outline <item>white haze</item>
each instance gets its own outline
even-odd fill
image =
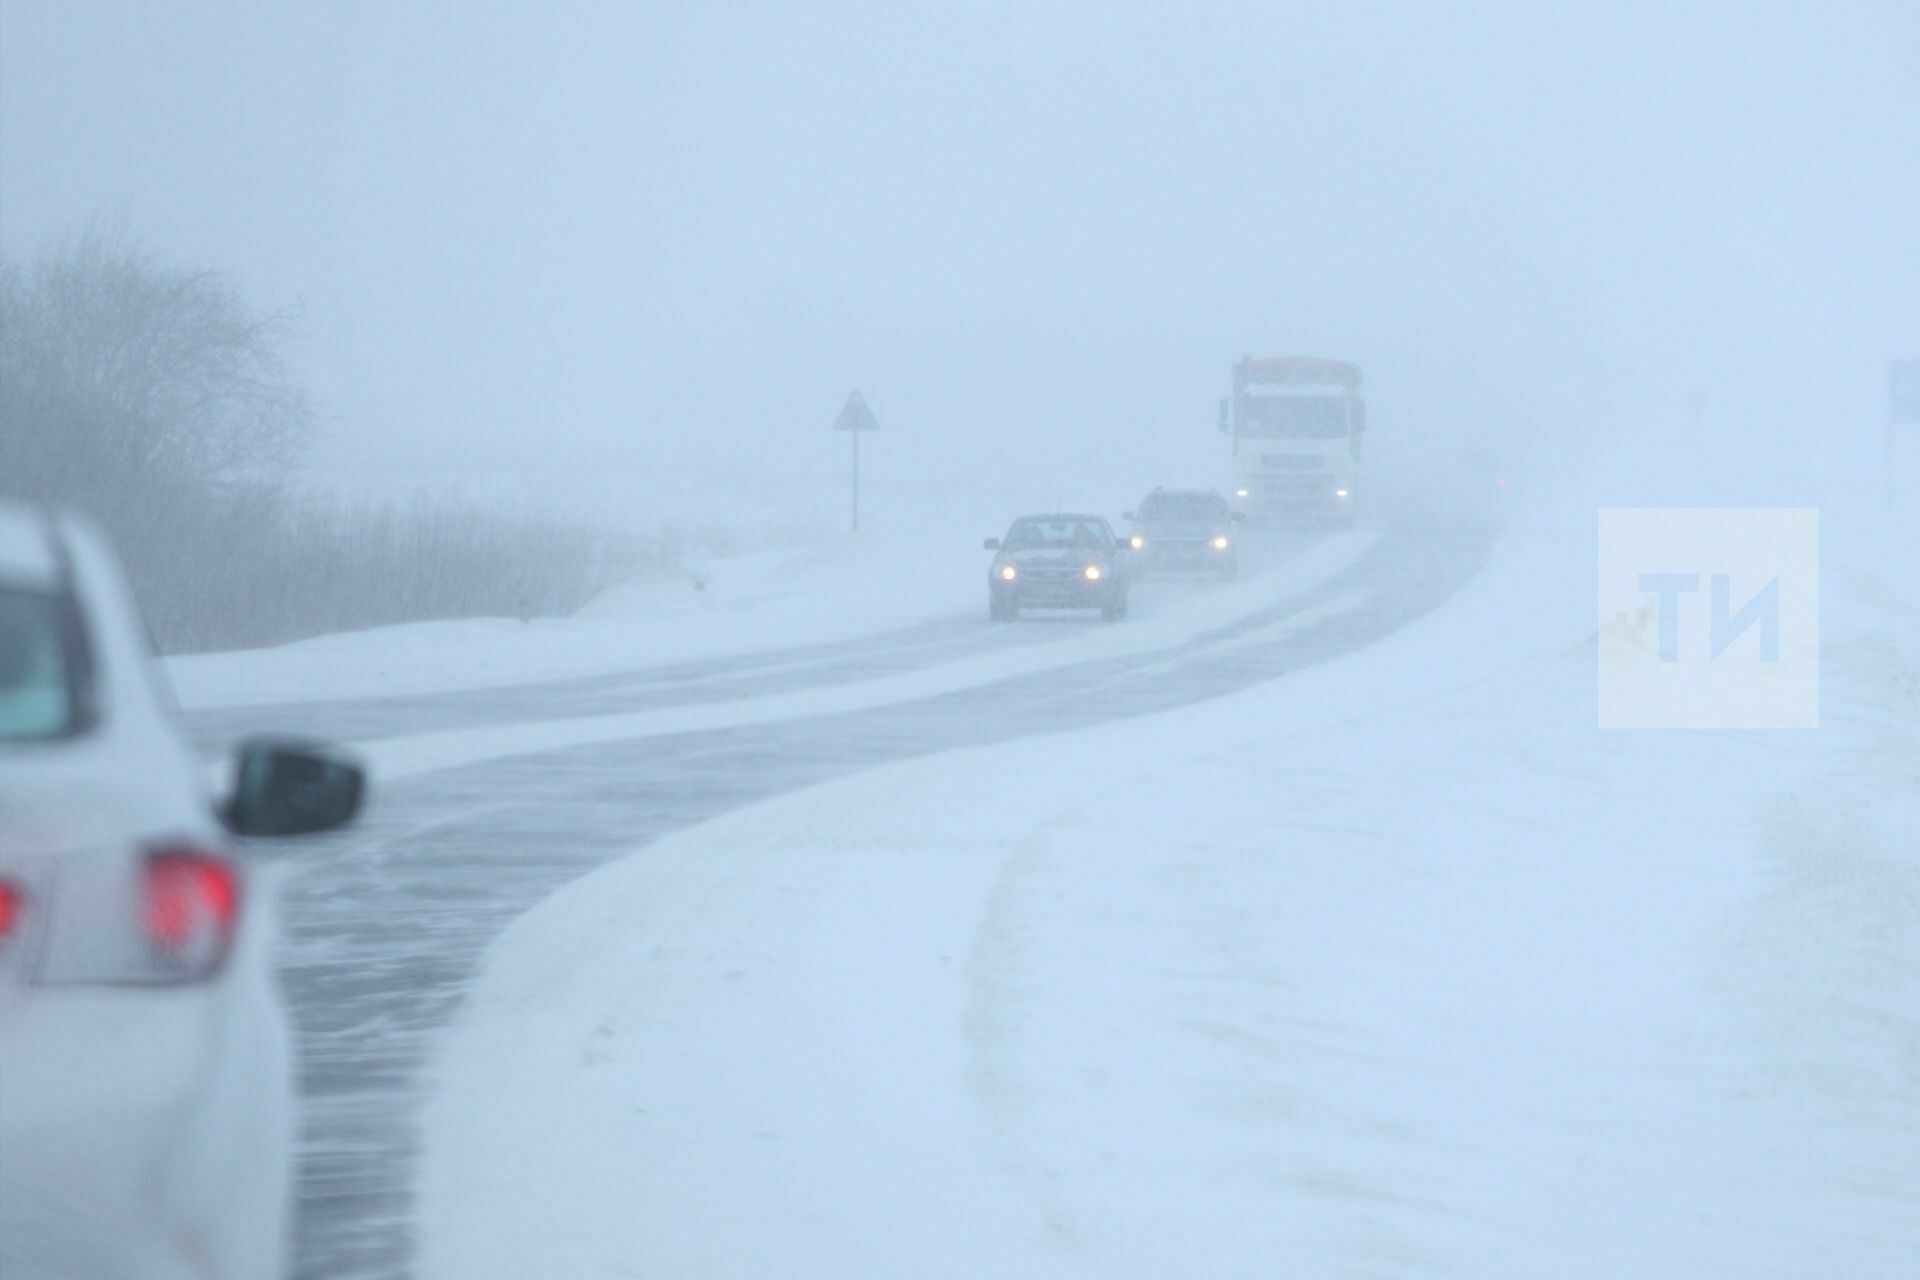
[[[281,856],[279,978],[298,1053],[297,1276],[595,1275],[1460,1275],[1909,1277],[1917,1273],[1920,1007],[1920,568],[1920,426],[1908,431],[1912,527],[1886,518],[1887,361],[1920,355],[1920,3],[1080,3],[665,4],[664,0],[0,0],[0,247],[9,271],[64,243],[124,245],[229,274],[254,314],[301,304],[294,368],[327,429],[277,508],[212,463],[159,480],[140,378],[124,398],[84,321],[138,310],[12,306],[1,422],[52,460],[36,474],[0,446],[0,494],[72,479],[127,552],[197,751],[263,735],[344,745],[372,769],[365,821]],[[1597,505],[1818,505],[1819,733],[1602,733],[1599,662],[1652,648],[1668,613],[1599,602]],[[1195,547],[1220,577],[1149,580],[1159,535],[1090,581],[1108,618],[992,625],[982,538],[1043,505],[1123,512],[1152,484],[1229,484],[1215,406],[1242,354],[1333,356],[1365,367],[1369,428],[1354,528],[1263,528]],[[221,1201],[222,1169],[181,1159],[184,1118],[219,1122],[192,1151],[276,1151],[285,1124],[229,1128],[257,1110],[119,1085],[120,1041],[0,1034],[48,1087],[12,1091],[58,1170],[144,1169],[122,1214],[58,1178],[0,1179],[0,1205],[49,1205],[46,1247],[127,1248],[126,1274],[272,1226]],[[827,429],[851,387],[872,403],[863,536],[845,538],[847,438]],[[0,1030],[44,1027],[64,993],[0,968]],[[72,1146],[45,1116],[115,1117],[103,1146]],[[999,560],[1001,605],[1047,579]],[[258,1083],[240,1057],[173,1055]],[[484,500],[370,509],[419,492]]]
[[[302,367],[331,427],[315,467],[371,486],[446,476],[606,505],[672,491],[766,526],[768,511],[820,523],[840,513],[843,450],[824,430],[849,387],[863,387],[888,431],[869,450],[874,490],[905,502],[965,490],[964,510],[1124,494],[1161,477],[1217,482],[1213,407],[1239,354],[1302,352],[1356,358],[1370,371],[1380,459],[1479,436],[1592,469],[1625,456],[1612,499],[1752,501],[1834,499],[1871,467],[1887,359],[1920,347],[1920,10],[1905,2],[1779,7],[1242,4],[1192,12],[1086,4],[783,6],[352,4],[267,8],[241,0],[180,5],[4,0],[0,33],[0,244],[16,258],[92,219],[123,227],[154,250],[232,270],[260,303],[304,302]],[[1682,439],[1717,471],[1649,472]]]

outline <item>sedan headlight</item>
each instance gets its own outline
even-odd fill
[[[1017,576],[1017,570],[1013,565],[1008,564],[1000,567],[998,575],[1003,581],[1013,581]]]
[[[1130,544],[1133,549],[1138,550],[1143,549],[1145,544],[1145,538],[1138,534],[1133,534],[1130,539]]]
[[[1211,545],[1217,550],[1223,551],[1229,548],[1229,539],[1224,535],[1217,535],[1213,537]]]
[[[1103,576],[1103,572],[1100,566],[1089,564],[1084,571],[1084,575],[1087,580],[1094,581],[1100,580]]]

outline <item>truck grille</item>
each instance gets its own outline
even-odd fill
[[[1320,469],[1323,460],[1317,455],[1303,455],[1289,454],[1277,455],[1269,454],[1262,457],[1262,469],[1299,471]]]
[[[1331,496],[1331,490],[1322,478],[1308,475],[1290,475],[1271,478],[1261,483],[1255,490],[1255,497],[1268,501],[1290,501],[1305,497]]]

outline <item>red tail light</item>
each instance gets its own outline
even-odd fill
[[[0,879],[0,943],[7,941],[17,929],[25,907],[25,895],[21,887],[10,881]]]
[[[140,917],[149,942],[167,957],[188,965],[213,965],[223,957],[237,924],[240,894],[237,873],[223,857],[195,850],[165,850],[149,853],[144,866]]]

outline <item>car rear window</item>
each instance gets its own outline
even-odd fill
[[[1091,520],[1072,518],[1049,519],[1027,518],[1014,522],[1003,544],[1007,549],[1062,548],[1098,548],[1108,545],[1109,534],[1101,524]]]
[[[78,730],[81,701],[81,671],[62,599],[55,593],[0,585],[0,743],[32,741],[66,736]]]

